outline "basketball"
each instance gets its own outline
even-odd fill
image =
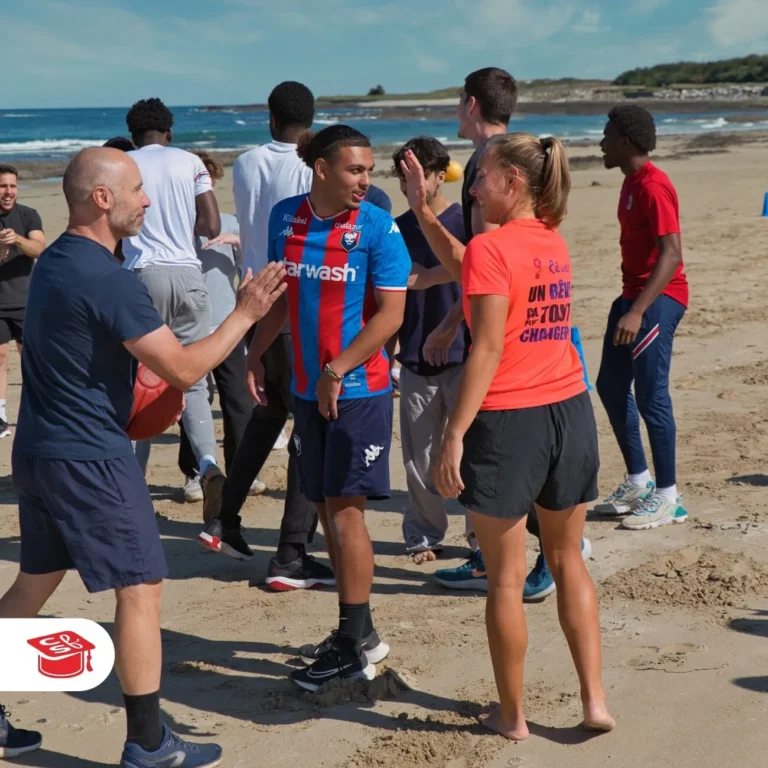
[[[461,164],[456,161],[451,160],[446,171],[445,181],[448,183],[456,182],[463,178],[464,172]]]
[[[133,406],[126,431],[131,440],[146,440],[160,435],[177,422],[183,407],[183,392],[172,386],[139,362],[134,390]]]

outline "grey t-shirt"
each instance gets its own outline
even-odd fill
[[[196,251],[202,267],[203,277],[210,297],[211,313],[211,332],[215,331],[234,309],[236,302],[236,285],[240,272],[242,261],[239,249],[226,245],[218,245],[207,249],[203,247],[207,242],[206,238],[196,237]],[[221,234],[239,234],[239,228],[236,216],[229,214],[221,214]]]

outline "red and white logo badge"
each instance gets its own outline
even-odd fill
[[[341,236],[341,245],[348,253],[357,248],[360,240],[360,233],[359,229],[354,231],[345,231]]]
[[[38,663],[38,671],[44,676],[54,678],[70,678],[80,676],[84,671],[93,672],[91,652],[95,649],[94,645],[74,632],[62,632],[28,640],[28,644],[39,652]]]
[[[82,691],[94,689],[107,678],[114,665],[115,652],[111,637],[98,623],[83,619],[39,619],[0,619],[0,691],[28,691],[33,692],[56,691]]]

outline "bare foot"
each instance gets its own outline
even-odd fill
[[[485,727],[498,733],[508,739],[515,741],[521,741],[526,739],[529,735],[529,731],[523,715],[516,719],[509,720],[503,715],[500,707],[492,707],[490,713],[478,716],[478,721]]]
[[[605,704],[593,702],[583,704],[584,719],[582,725],[586,730],[593,731],[608,732],[613,730],[616,726],[616,722],[610,715]]]
[[[427,562],[435,561],[437,558],[436,553],[430,550],[414,553],[412,557],[413,564],[420,565]]]

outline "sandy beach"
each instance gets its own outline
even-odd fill
[[[277,542],[288,454],[274,452],[261,477],[269,486],[268,495],[248,501],[243,517],[256,557],[247,565],[202,550],[194,540],[201,527],[202,505],[181,504],[177,433],[164,435],[153,453],[149,478],[170,568],[163,608],[164,673],[161,694],[166,721],[185,737],[202,740],[214,737],[224,746],[227,768],[307,764],[315,768],[608,768],[709,768],[766,766],[768,750],[768,502],[768,363],[766,353],[768,220],[760,217],[767,186],[768,136],[751,135],[725,145],[691,147],[689,139],[665,140],[656,155],[678,189],[691,305],[679,331],[672,372],[672,389],[678,428],[678,482],[691,517],[688,524],[639,533],[618,529],[616,520],[589,520],[587,530],[595,551],[589,566],[600,593],[605,682],[617,730],[596,738],[581,732],[578,682],[557,619],[555,598],[526,607],[530,636],[526,689],[531,738],[516,745],[480,729],[473,716],[496,695],[486,643],[483,594],[445,592],[430,577],[435,568],[458,564],[465,551],[460,507],[454,505],[448,546],[441,561],[417,567],[404,556],[400,527],[406,498],[397,422],[391,460],[393,497],[366,513],[377,559],[372,601],[377,628],[393,649],[384,665],[403,674],[414,690],[403,690],[385,672],[381,682],[303,695],[287,679],[298,645],[323,638],[336,622],[336,591],[272,594],[263,589],[266,566]],[[573,255],[574,323],[581,328],[591,380],[596,378],[607,309],[620,290],[617,207],[622,175],[599,166],[596,147],[574,147],[574,185],[564,232]],[[44,749],[12,764],[45,768],[92,768],[117,764],[125,734],[121,694],[114,674],[99,689],[83,694],[3,694],[14,724],[42,730]],[[10,585],[18,568],[19,542],[8,438],[0,443],[0,592]],[[112,594],[88,595],[76,574],[69,574],[47,608],[47,616],[94,618],[111,631],[114,605]],[[19,201],[39,209],[50,241],[64,229],[67,215],[59,183],[32,181],[20,192]],[[611,492],[623,475],[623,464],[600,402],[593,392],[601,442],[601,493]],[[20,391],[19,360],[11,353],[8,418],[14,424]],[[222,211],[233,211],[229,170],[218,192]],[[394,179],[380,178],[400,214],[406,206]],[[452,183],[446,193],[458,201],[461,187]],[[321,535],[313,552],[326,562]]]

